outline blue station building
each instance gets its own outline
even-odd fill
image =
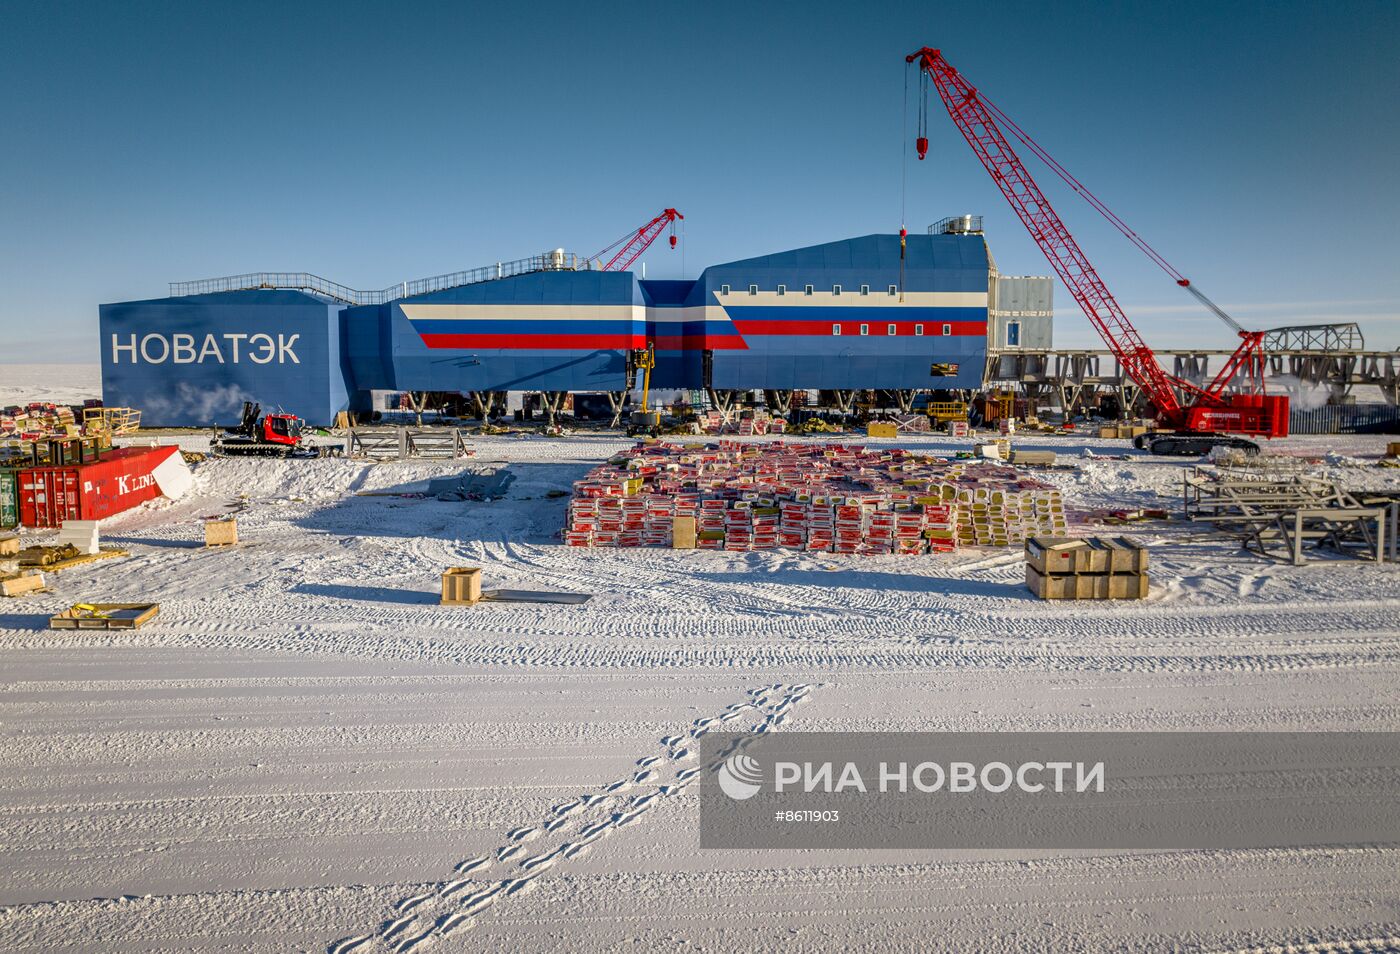
[[[100,305],[104,401],[111,405],[140,407],[145,423],[158,426],[203,426],[236,419],[242,400],[255,400],[327,425],[341,410],[367,410],[372,391],[527,392],[625,392],[636,384],[637,354],[655,347],[652,388],[733,391],[973,389],[981,384],[987,341],[990,259],[981,233],[909,235],[902,257],[899,235],[869,235],[707,267],[695,281],[639,280],[633,272],[602,272],[562,252],[363,293],[302,273],[262,273],[172,286],[170,298]]]

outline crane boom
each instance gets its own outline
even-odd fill
[[[602,263],[605,256],[612,255],[600,268],[604,271],[626,271],[669,225],[671,229],[670,244],[673,249],[677,243],[674,222],[685,217],[673,208],[667,208],[660,214],[634,232],[630,232],[595,255],[593,259]]]
[[[926,47],[907,57],[907,62],[917,61],[934,85],[953,120],[1075,300],[1128,374],[1163,414],[1170,415],[1180,410],[1180,403],[1165,371],[1122,309],[1006,139],[978,92],[938,51]]]
[[[1248,395],[1226,395],[1227,388],[1242,374],[1262,387],[1263,333],[1246,331],[1195,287],[960,74],[937,49],[924,47],[906,57],[906,63],[917,63],[922,77],[935,87],[951,118],[1122,368],[1153,404],[1161,421],[1171,427],[1200,433],[1216,428],[1238,433],[1287,434],[1287,399]],[[1204,388],[1166,373],[1003,134],[999,121],[1177,282],[1240,334],[1243,341],[1214,379]],[[919,158],[927,151],[927,137],[921,123],[917,143]]]

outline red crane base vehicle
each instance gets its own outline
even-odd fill
[[[925,46],[906,57],[908,65],[917,62],[920,76],[919,119],[916,148],[920,160],[928,150],[926,122],[927,86],[932,83],[953,121],[1126,374],[1140,387],[1155,410],[1158,426],[1175,433],[1151,435],[1147,445],[1154,453],[1196,455],[1216,446],[1232,446],[1257,453],[1259,446],[1237,435],[1287,436],[1288,397],[1264,394],[1263,332],[1247,331],[1195,287],[1016,124],[966,80],[937,50]],[[1242,342],[1213,380],[1205,388],[1165,372],[1007,140],[1003,126],[1176,281],[1237,332]],[[1226,393],[1242,377],[1250,393]]]

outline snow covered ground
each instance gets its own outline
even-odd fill
[[[474,504],[355,493],[414,489],[460,464],[213,460],[196,465],[196,492],[108,520],[103,535],[133,555],[63,572],[51,593],[0,606],[0,946],[13,951],[561,950],[1231,950],[1314,943],[1317,950],[1367,950],[1400,943],[1399,851],[1372,848],[1202,852],[700,851],[697,798],[674,738],[737,712],[725,728],[928,730],[1400,729],[1400,567],[1337,562],[1294,568],[1243,556],[1233,544],[1178,521],[1126,528],[1153,545],[1152,596],[1144,602],[1054,604],[1030,598],[1018,551],[966,551],[946,557],[840,557],[827,554],[565,549],[556,538],[567,501],[548,496],[627,443],[622,438],[475,438],[479,462],[505,462],[518,477],[505,501]],[[1061,450],[1073,468],[1049,472],[1073,508],[1179,506],[1183,463],[1123,452],[1122,442],[1026,436],[1018,446]],[[1400,472],[1373,467],[1386,438],[1290,438],[1270,450],[1329,457],[1315,469],[1356,487],[1400,487]],[[591,592],[589,604],[437,606],[438,574],[449,565],[483,565],[487,587]],[[127,635],[46,631],[46,615],[78,600],[161,602],[157,623]],[[237,511],[242,546],[202,550],[201,517]],[[931,437],[897,442],[938,451],[966,443]]]
[[[33,402],[46,402],[60,404],[81,404],[84,400],[101,397],[101,367],[96,364],[63,364],[59,365],[11,364],[0,363],[0,407]]]

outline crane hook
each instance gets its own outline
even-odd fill
[[[917,159],[921,160],[925,159],[928,150],[929,142],[928,138],[924,136],[916,137],[916,145]]]

